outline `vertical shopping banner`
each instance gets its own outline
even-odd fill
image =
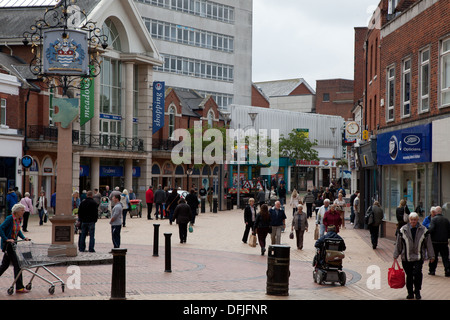
[[[153,134],[154,134],[164,127],[164,123],[165,121],[164,117],[165,113],[165,82],[154,81],[153,84]]]
[[[87,78],[82,80],[82,83],[80,91],[80,125],[82,126],[88,122],[93,118],[94,114],[94,86],[92,78]]]

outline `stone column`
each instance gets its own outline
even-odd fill
[[[91,160],[91,168],[90,172],[91,178],[91,188],[92,190],[96,188],[99,189],[100,181],[100,158],[96,157],[92,157]]]
[[[133,160],[131,159],[125,159],[124,164],[124,178],[125,176],[124,183],[124,188],[125,188],[129,191],[132,186],[132,182],[133,164]]]
[[[48,250],[49,255],[61,254],[63,250],[67,256],[77,256],[77,247],[74,243],[74,224],[76,219],[72,214],[72,198],[73,166],[72,143],[72,125],[65,129],[61,127],[60,123],[57,123],[58,127],[58,145],[57,149],[58,159],[58,182],[56,188],[56,212],[54,217],[50,218],[52,225],[52,244]]]
[[[129,139],[133,138],[133,117],[134,101],[133,97],[134,79],[134,64],[131,62],[125,62],[125,87],[126,85],[125,92],[125,138]]]

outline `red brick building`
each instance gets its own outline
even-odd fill
[[[317,114],[342,116],[346,120],[354,119],[351,111],[353,107],[354,99],[353,95],[354,85],[354,80],[336,79],[329,79],[325,80],[318,80],[316,83],[316,101],[315,105]]]
[[[448,215],[447,206],[450,201],[450,185],[446,178],[450,173],[450,164],[448,130],[450,123],[450,35],[450,4],[448,0],[416,0],[404,1],[382,0],[369,23],[364,46],[364,62],[366,73],[365,80],[363,122],[370,134],[368,152],[360,152],[361,156],[375,153],[375,171],[367,171],[364,175],[367,179],[373,172],[374,179],[363,183],[367,188],[368,200],[375,198],[381,202],[386,218],[386,227],[384,231],[387,237],[393,237],[396,221],[395,211],[401,199],[406,199],[410,211],[417,211],[419,204],[424,210],[424,217],[429,211],[431,206],[440,205],[444,207],[444,214]],[[361,67],[361,61],[355,61],[355,66]]]
[[[207,125],[211,127],[222,127],[226,124],[219,111],[219,107],[210,95],[205,97],[192,90],[168,88],[166,91],[165,108],[165,126],[153,135],[153,154],[152,177],[152,185],[157,187],[160,183],[163,187],[167,186],[176,188],[180,187],[184,190],[188,190],[194,183],[197,188],[204,183],[203,179],[207,179],[209,186],[212,186],[213,178],[217,176],[218,170],[218,166],[211,167],[205,164],[202,168],[196,168],[192,165],[186,164],[175,166],[171,160],[171,151],[179,142],[171,141],[170,138],[175,129],[187,129],[194,128],[194,122],[202,122],[202,127]],[[193,173],[189,178],[189,187],[188,185],[187,169],[193,169]]]

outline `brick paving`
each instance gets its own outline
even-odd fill
[[[177,225],[169,225],[168,220],[148,220],[144,218],[127,218],[127,227],[122,229],[122,248],[127,248],[126,263],[127,300],[320,300],[404,300],[407,289],[394,290],[387,286],[387,271],[392,263],[393,242],[387,239],[380,239],[378,249],[371,249],[369,232],[365,230],[355,230],[348,222],[340,233],[348,245],[343,265],[348,279],[345,286],[325,284],[319,285],[313,282],[311,262],[315,254],[313,234],[315,219],[309,219],[310,227],[305,237],[303,250],[296,250],[295,241],[288,238],[291,222],[289,214],[287,229],[282,236],[282,243],[290,246],[290,263],[289,296],[272,296],[266,294],[267,255],[261,257],[259,247],[253,248],[241,242],[244,229],[242,211],[235,210],[216,213],[199,213],[193,233],[188,235],[187,244],[179,244]],[[81,253],[69,263],[77,264],[76,268],[65,266],[50,266],[50,270],[67,282],[63,293],[58,284],[53,295],[48,293],[49,285],[40,279],[34,279],[32,291],[25,295],[8,295],[7,290],[13,282],[13,271],[11,266],[0,279],[0,300],[108,300],[111,295],[112,268],[110,251],[112,247],[109,220],[101,218],[96,225],[96,253]],[[444,277],[442,263],[438,264],[437,276],[427,276],[428,266],[424,264],[423,299],[450,300],[449,279]],[[32,216],[27,236],[37,243],[50,243],[51,225],[38,226],[37,216]],[[172,233],[172,273],[165,272],[165,250],[163,233]],[[153,257],[153,244],[154,226],[160,223],[158,257]],[[79,289],[73,280],[75,271],[79,269]],[[25,272],[24,283],[31,277]],[[44,278],[52,279],[43,273]]]

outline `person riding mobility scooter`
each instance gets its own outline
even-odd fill
[[[339,282],[343,287],[346,282],[346,275],[342,268],[342,261],[345,256],[344,252],[346,248],[344,240],[337,234],[335,226],[328,226],[328,231],[326,234],[316,241],[315,246],[317,250],[316,254],[313,260],[313,268],[314,266],[313,276],[314,282],[321,284],[328,282],[334,283]]]

